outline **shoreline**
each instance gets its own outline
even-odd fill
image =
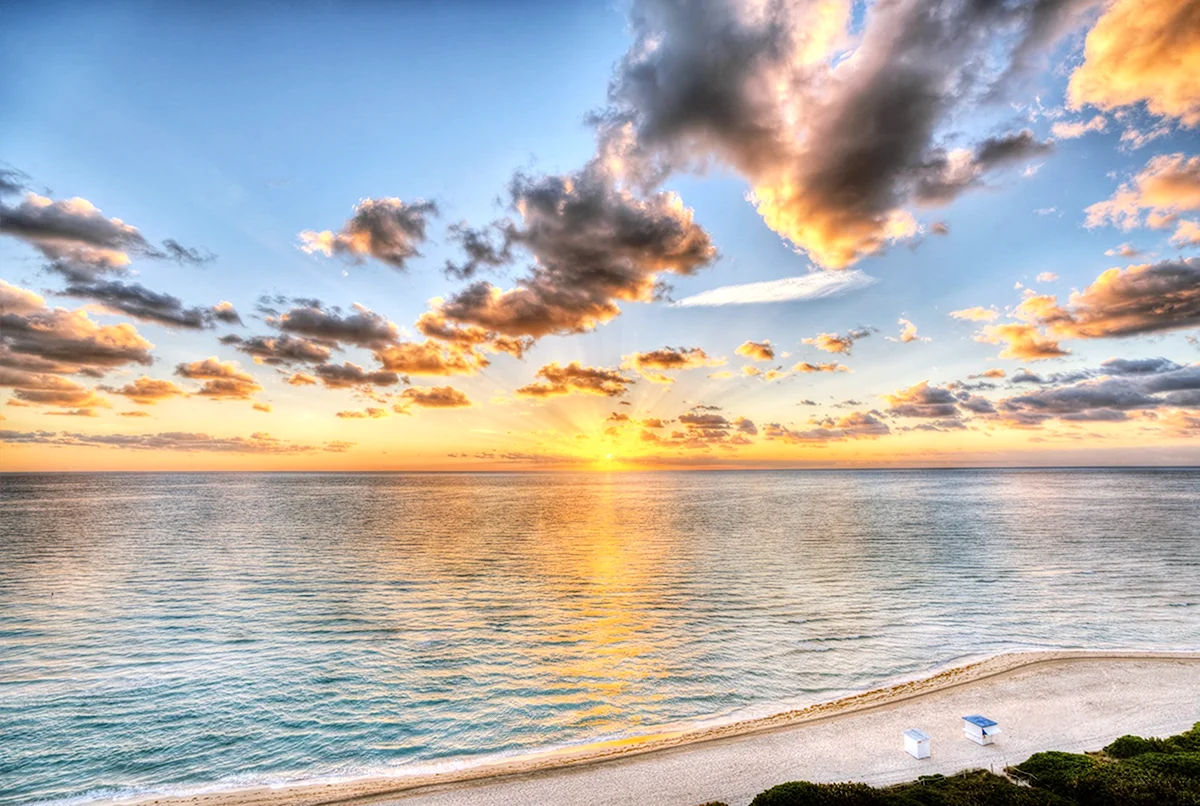
[[[180,795],[144,794],[86,801],[101,806],[153,804],[165,806],[315,806],[319,804],[383,802],[390,798],[411,797],[426,792],[444,792],[519,779],[545,778],[636,759],[699,748],[719,742],[762,736],[889,708],[975,684],[1045,667],[1083,663],[1135,661],[1200,663],[1200,651],[1039,650],[1006,653],[939,666],[927,674],[829,700],[767,715],[712,724],[714,717],[701,727],[668,727],[648,734],[486,760],[445,771],[429,771],[439,763],[424,764],[426,771],[397,769],[395,773],[374,774],[356,778],[251,786]],[[763,780],[761,789],[782,782]]]

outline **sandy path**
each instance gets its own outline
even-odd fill
[[[712,800],[743,806],[759,791],[786,780],[900,782],[924,774],[1019,763],[1034,752],[1049,749],[1081,751],[1099,748],[1121,734],[1164,735],[1180,732],[1200,720],[1200,653],[1129,653],[1046,652],[1005,655],[915,681],[786,714],[689,733],[672,734],[618,747],[596,747],[529,757],[438,776],[376,778],[338,784],[234,791],[184,798],[142,798],[136,802],[180,806],[271,806],[347,802],[409,806],[514,806],[542,803],[594,806],[655,804],[690,806]],[[1003,732],[992,747],[980,747],[962,738],[960,715],[979,712],[1000,722]],[[932,736],[933,758],[919,762],[903,753],[900,732],[915,726]]]

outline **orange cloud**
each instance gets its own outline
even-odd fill
[[[1110,199],[1093,204],[1086,209],[1086,225],[1091,228],[1109,223],[1128,231],[1144,224],[1157,230],[1174,224],[1181,212],[1200,209],[1200,157],[1188,157],[1181,153],[1154,156],[1132,181],[1123,183]]]
[[[746,341],[735,349],[735,353],[756,361],[769,361],[775,359],[775,352],[769,340],[765,340],[762,342]]]
[[[1044,335],[1035,326],[1024,323],[1008,323],[986,326],[975,336],[975,340],[983,343],[1007,345],[999,354],[999,358],[1006,358],[1036,360],[1059,357],[1069,354],[1068,350],[1062,349],[1056,341]]]
[[[468,407],[473,404],[464,393],[450,386],[438,387],[413,387],[405,390],[400,394],[401,402],[396,405],[396,409],[399,413],[406,409],[407,405],[413,405],[425,408],[457,408]]]
[[[664,371],[686,370],[695,368],[720,366],[726,363],[725,358],[711,358],[702,348],[677,348],[665,347],[660,349],[623,356],[622,367],[634,370],[644,377],[654,382],[667,384],[675,382],[671,376],[666,375]]]
[[[577,361],[564,366],[554,362],[546,365],[539,369],[536,375],[543,380],[518,388],[516,394],[527,397],[544,397],[568,395],[576,392],[584,394],[599,395],[612,397],[624,395],[634,380],[617,371],[603,368],[585,367]]]
[[[1114,0],[1087,35],[1083,62],[1071,75],[1067,90],[1068,104],[1075,109],[1088,105],[1107,110],[1144,102],[1151,113],[1158,116],[1176,118],[1189,127],[1200,125],[1200,16],[1191,0]]]
[[[107,387],[101,387],[107,392],[125,397],[140,405],[152,405],[162,400],[177,396],[187,396],[186,391],[174,383],[166,380],[152,379],[146,376],[141,376],[134,381],[119,388]]]
[[[242,370],[236,362],[222,362],[215,355],[201,361],[179,364],[176,368],[176,374],[187,379],[203,380],[204,384],[195,394],[214,399],[247,400],[263,389],[252,376]]]

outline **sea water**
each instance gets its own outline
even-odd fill
[[[0,474],[0,804],[76,801],[144,792],[183,793],[249,785],[398,773],[654,732],[656,727],[759,715],[920,674],[962,658],[1032,648],[1200,649],[1200,470],[1103,470],[699,472],[604,474]]]

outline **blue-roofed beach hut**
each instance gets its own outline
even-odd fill
[[[993,743],[993,737],[1000,732],[997,722],[980,715],[969,715],[963,717],[963,729],[965,737],[981,745],[988,745]]]

